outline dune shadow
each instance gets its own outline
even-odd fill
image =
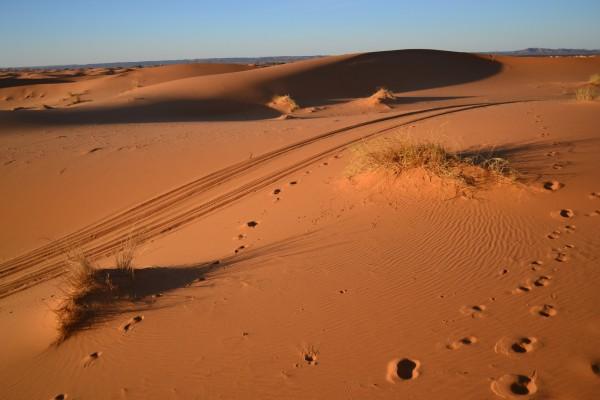
[[[360,54],[338,63],[327,64],[265,83],[266,87],[273,93],[288,93],[303,104],[308,104],[322,99],[343,98],[359,98],[371,95],[381,86],[397,93],[443,87],[480,80],[498,74],[502,69],[502,64],[488,57],[484,57],[474,54],[445,51],[416,49],[375,52]]]
[[[51,84],[68,83],[73,81],[67,79],[54,77],[46,78],[19,78],[12,76],[4,78],[0,78],[0,89],[14,87],[34,85],[43,84]]]
[[[264,105],[246,103],[223,99],[195,100],[176,100],[156,102],[148,102],[141,98],[135,100],[129,104],[118,107],[96,107],[90,106],[65,109],[5,111],[0,111],[0,122],[13,123],[60,125],[103,124],[146,123],[175,122],[214,121],[238,121],[268,119],[279,117],[281,113]]]
[[[485,79],[502,71],[502,64],[488,57],[472,54],[433,50],[399,50],[359,54],[331,62],[309,61],[314,63],[305,67],[279,66],[263,68],[255,72],[243,71],[249,80],[232,86],[226,94],[198,85],[198,97],[185,99],[177,97],[179,92],[172,94],[166,93],[164,98],[152,101],[141,98],[134,99],[130,103],[104,107],[90,105],[85,107],[70,109],[40,110],[22,110],[18,113],[0,112],[0,121],[39,124],[99,124],[132,123],[258,120],[278,117],[280,113],[266,106],[272,96],[288,94],[303,107],[332,105],[343,99],[355,99],[369,97],[379,88],[384,87],[398,94],[406,92],[450,86]],[[434,101],[436,97],[422,98],[408,96],[399,100],[403,104],[427,100]],[[445,100],[444,96],[436,100]]]

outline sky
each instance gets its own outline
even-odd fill
[[[323,55],[410,48],[426,48],[476,52],[483,51],[514,50],[531,47],[600,49],[600,0],[394,0],[196,0],[0,0],[0,66],[8,67],[227,57],[248,57],[294,55]]]

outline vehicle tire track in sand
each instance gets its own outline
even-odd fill
[[[460,106],[450,106],[416,111],[377,119],[333,130],[309,139],[295,143],[251,159],[243,161],[200,178],[143,202],[125,211],[106,217],[96,223],[65,236],[37,249],[14,258],[0,265],[0,278],[24,263],[29,263],[32,256],[45,256],[58,250],[63,251],[67,249],[76,247],[88,239],[93,239],[105,233],[105,229],[114,229],[122,225],[135,223],[141,214],[170,207],[190,196],[214,187],[219,182],[235,176],[248,170],[289,152],[346,131],[396,118],[443,109],[455,108]]]
[[[83,247],[87,256],[96,259],[109,255],[120,247],[124,241],[133,236],[142,242],[170,232],[201,217],[227,206],[256,191],[264,188],[322,159],[330,156],[360,141],[406,125],[445,115],[482,108],[536,100],[520,100],[514,101],[475,103],[431,108],[387,116],[337,129],[284,147],[236,164],[210,174],[146,201],[128,210],[115,214],[42,247],[0,264],[0,298],[58,276],[64,273],[64,260],[60,258],[69,250]],[[432,113],[379,129],[355,139],[349,140],[250,182],[190,209],[181,209],[190,198],[220,186],[232,179],[242,176],[252,169],[291,152],[317,142],[358,128],[396,119]],[[85,246],[97,241],[102,241],[93,247],[85,248]]]

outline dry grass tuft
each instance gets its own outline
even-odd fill
[[[138,241],[130,238],[125,241],[122,247],[115,255],[115,262],[116,268],[112,270],[98,268],[82,251],[75,251],[68,253],[66,262],[68,270],[62,303],[54,310],[59,322],[59,342],[64,341],[74,333],[90,326],[97,320],[111,313],[115,308],[118,299],[129,299],[133,297],[134,281],[134,267],[133,262]]]
[[[268,106],[277,110],[283,113],[291,113],[296,110],[300,108],[294,99],[288,94],[284,95],[277,95],[273,96],[272,100],[268,104]]]
[[[593,85],[598,86],[600,86],[600,74],[598,73],[596,74],[591,75],[588,82]]]
[[[416,142],[403,136],[394,136],[396,137],[377,139],[362,143],[352,148],[353,158],[346,171],[349,177],[370,171],[378,171],[397,176],[401,175],[409,170],[420,169],[432,176],[450,180],[462,187],[475,187],[483,184],[496,183],[507,180],[513,181],[517,178],[517,174],[506,159],[496,156],[493,151],[483,152],[451,152],[445,149],[441,144],[432,142]]]
[[[369,97],[369,99],[376,103],[383,103],[395,101],[397,98],[393,92],[386,88],[382,87],[377,90],[374,94]]]
[[[135,255],[136,250],[139,244],[137,239],[133,237],[128,237],[122,244],[121,248],[115,255],[115,264],[118,270],[120,270],[130,275],[133,279],[135,270],[133,262]]]
[[[576,89],[575,93],[575,97],[577,101],[593,101],[597,96],[596,88],[592,86],[585,86],[580,88]]]
[[[69,270],[66,280],[66,289],[64,289],[64,298],[61,304],[55,311],[58,319],[60,336],[59,341],[63,341],[75,331],[87,325],[93,320],[97,313],[98,294],[105,293],[105,288],[103,282],[99,281],[96,267],[83,252],[78,251],[67,255],[67,263]]]

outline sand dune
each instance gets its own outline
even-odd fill
[[[3,112],[0,117],[7,125],[11,121],[49,123],[109,123],[187,121],[224,119],[266,119],[276,117],[281,111],[268,106],[274,96],[289,94],[302,107],[321,107],[354,98],[369,97],[381,86],[398,93],[437,91],[439,96],[417,97],[401,96],[399,101],[407,103],[426,100],[480,96],[476,84],[480,80],[491,80],[488,84],[494,87],[496,95],[512,98],[535,95],[562,94],[598,69],[597,58],[534,59],[483,56],[461,53],[421,50],[405,50],[323,58],[256,69],[245,66],[201,64],[159,67],[123,72],[117,75],[71,83],[61,83],[51,91],[44,84],[0,90],[0,96],[8,100],[5,109],[20,109],[17,114]],[[575,81],[563,81],[567,70],[571,76],[582,77]],[[30,108],[54,108],[43,112],[27,111]],[[451,90],[460,84],[463,89]]]
[[[95,68],[76,71],[11,72],[0,75],[0,99],[4,100],[0,105],[0,109],[11,110],[18,108],[33,109],[56,108],[65,108],[108,99],[113,99],[122,94],[138,88],[149,86],[168,81],[172,81],[197,76],[220,74],[248,70],[254,67],[244,65],[224,64],[185,64],[154,67],[124,69],[108,68]]]
[[[512,58],[423,50],[406,50],[330,57],[262,68],[234,65],[184,65],[127,70],[34,71],[0,77],[0,178],[3,202],[0,215],[7,229],[0,232],[0,341],[0,393],[7,398],[222,398],[463,398],[595,398],[600,384],[600,318],[597,312],[600,202],[599,131],[600,101],[575,101],[574,91],[600,70],[600,58]],[[365,143],[388,144],[400,138],[439,143],[452,154],[508,161],[518,178],[492,180],[466,189],[444,174],[432,174],[418,168],[394,177],[381,170],[353,171]],[[64,334],[53,312],[65,296],[66,253],[85,252],[109,289],[88,320]],[[135,237],[134,280],[116,268],[114,256]],[[64,95],[82,93],[77,104],[68,105]],[[287,104],[269,104],[275,96],[285,96]]]

